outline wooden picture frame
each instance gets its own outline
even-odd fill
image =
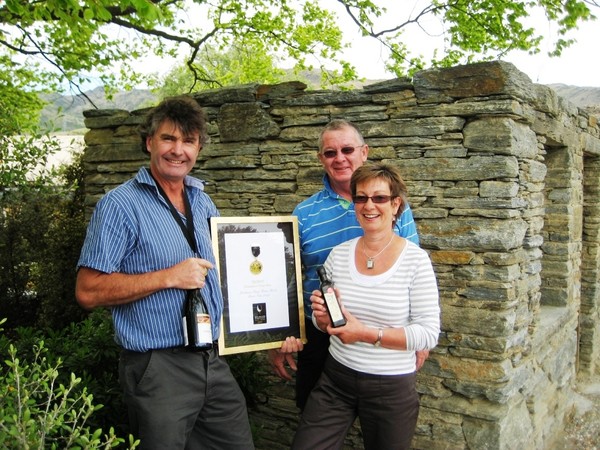
[[[279,348],[287,336],[296,336],[306,343],[298,224],[296,216],[253,216],[249,217],[211,217],[211,230],[213,247],[223,296],[224,308],[220,329],[219,352],[223,355],[275,348]]]

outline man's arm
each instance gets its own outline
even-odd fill
[[[416,226],[410,205],[406,202],[405,208],[400,216],[397,221],[396,226],[399,231],[398,232],[399,235],[414,243],[418,246],[420,244],[417,230]]]
[[[133,302],[152,294],[160,290],[172,288],[183,289],[192,289],[203,288],[205,281],[205,277],[209,269],[213,267],[209,261],[197,258],[189,258],[169,268],[157,271],[140,274],[106,273],[82,266],[78,271],[76,283],[76,297],[79,304],[85,309],[90,310],[99,307],[109,307]]]
[[[297,366],[293,354],[304,349],[301,339],[293,337],[287,337],[285,341],[279,349],[272,349],[268,350],[267,358],[274,372],[281,378],[288,381],[292,381],[292,376],[287,370],[285,366],[286,361],[292,371],[297,371]]]

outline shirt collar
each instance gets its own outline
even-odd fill
[[[326,173],[323,177],[323,182],[325,191],[327,192],[328,196],[334,199],[337,199],[340,204],[344,207],[347,208],[351,206],[352,202],[349,201],[340,195],[336,192],[335,192],[331,186],[330,181],[327,174]]]
[[[344,198],[335,192],[331,186],[331,184],[329,178],[327,174],[326,173],[323,177],[323,181],[324,187],[327,192],[331,197],[336,198]]]
[[[154,186],[155,182],[150,173],[150,169],[146,167],[139,170],[135,178],[138,182]],[[185,185],[204,191],[205,181],[188,175],[185,177],[184,182]]]

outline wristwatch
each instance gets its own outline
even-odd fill
[[[383,328],[379,328],[378,331],[378,333],[376,341],[374,342],[374,346],[378,347],[381,346],[381,342],[383,335]]]

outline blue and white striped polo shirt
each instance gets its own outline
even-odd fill
[[[303,298],[306,317],[311,319],[310,296],[312,291],[319,288],[319,282],[316,270],[319,266],[323,265],[332,248],[346,241],[364,235],[356,217],[353,203],[338,195],[331,187],[327,175],[323,177],[324,189],[297,205],[292,214],[298,217],[301,253],[301,258],[303,269]],[[405,209],[396,223],[395,230],[398,235],[418,245],[419,241],[417,230],[410,207],[407,202]]]
[[[180,227],[173,217],[166,202],[160,195],[147,169],[142,168],[134,178],[106,194],[97,204],[91,219],[77,267],[86,267],[107,273],[140,274],[168,268],[194,255]],[[148,350],[180,346],[184,343],[182,320],[185,291],[180,289],[165,289],[132,303],[111,307],[117,343],[126,349],[141,352]],[[184,182],[193,214],[195,231],[200,257],[215,263],[211,242],[209,223],[210,217],[219,215],[217,208],[207,194],[203,192],[203,184],[200,180],[187,176]],[[211,316],[213,340],[218,338],[220,320],[223,309],[223,301],[216,270],[210,270],[202,292]],[[185,215],[180,215],[185,224]]]

